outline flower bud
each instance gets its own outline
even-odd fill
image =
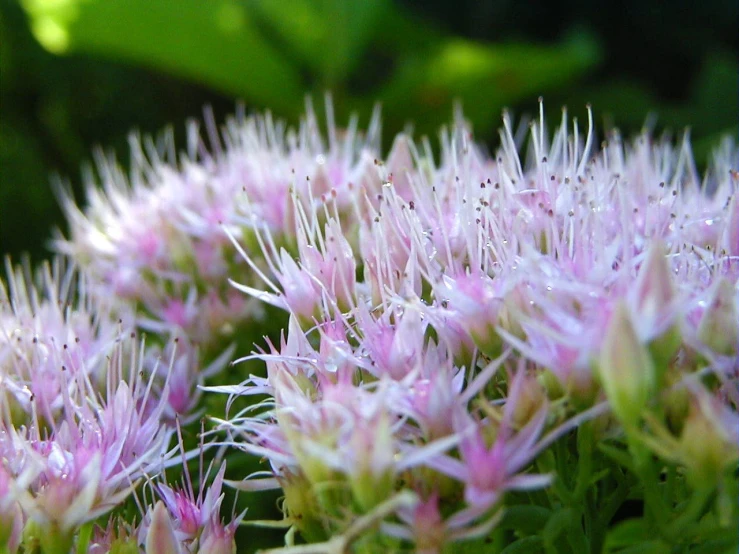
[[[353,466],[350,471],[349,481],[355,501],[363,511],[368,512],[373,508],[391,495],[394,483],[394,459],[395,455],[392,431],[387,416],[381,414],[375,422],[370,422],[365,426],[358,426],[355,430],[351,440],[354,452]]]
[[[655,368],[647,349],[639,342],[626,305],[620,302],[611,317],[600,356],[599,372],[601,383],[614,413],[621,422],[628,425],[634,425],[639,421],[641,413],[655,389]]]
[[[665,252],[664,246],[661,241],[656,241],[649,248],[646,259],[640,268],[636,283],[635,296],[636,309],[640,316],[642,322],[650,324],[650,327],[659,325],[661,319],[665,318],[665,313],[669,308],[675,297],[675,291],[672,276]],[[655,329],[645,329],[649,334],[653,333]]]
[[[305,476],[288,473],[280,479],[280,484],[285,497],[284,504],[285,516],[292,519],[303,537],[309,542],[319,542],[327,538],[321,519],[321,515],[317,497],[310,482]]]
[[[140,550],[139,550],[137,542],[132,538],[128,539],[118,539],[113,542],[110,547],[108,554],[139,554]]]
[[[739,334],[739,315],[736,304],[734,287],[728,279],[721,279],[715,288],[709,305],[702,316],[698,329],[698,337],[708,347],[718,354],[732,356],[737,354]]]
[[[510,423],[514,429],[518,430],[524,427],[532,418],[536,416],[541,408],[546,402],[546,394],[542,386],[535,376],[529,374],[523,376],[519,385],[515,387],[511,386],[508,399],[506,403],[506,408],[510,410]]]
[[[686,466],[688,479],[697,488],[713,488],[726,470],[734,466],[739,458],[739,446],[736,441],[737,416],[703,390],[694,400],[684,424],[680,439],[680,456]]]
[[[229,529],[225,528],[219,524],[210,524],[204,529],[200,539],[200,543],[198,552],[204,554],[236,554],[236,545],[234,539],[233,532]]]
[[[444,522],[439,507],[439,495],[435,492],[427,500],[418,503],[414,510],[412,523],[416,542],[417,552],[422,553],[438,552],[446,539]]]
[[[674,306],[676,294],[671,268],[662,241],[658,241],[652,243],[647,253],[647,257],[640,269],[634,292],[634,309],[638,319],[636,323],[637,336],[649,343],[649,349],[658,375],[663,374],[682,343],[682,338],[679,326],[674,320]]]
[[[468,333],[480,351],[492,358],[497,357],[502,349],[502,341],[495,328],[499,323],[499,314],[503,301],[499,296],[492,278],[480,272],[462,273],[454,278],[445,277],[436,293],[439,297],[447,299],[449,309],[455,312],[461,325]]]
[[[146,537],[146,554],[181,554],[181,550],[174,532],[172,521],[166,508],[163,502],[158,501],[153,511],[151,524]]]
[[[400,134],[395,139],[387,159],[386,166],[389,173],[392,177],[392,181],[400,196],[404,197],[410,193],[410,181],[407,173],[414,170],[414,163],[410,148],[410,141],[406,135]]]
[[[5,545],[7,552],[12,553],[16,552],[20,544],[21,535],[23,530],[23,517],[21,509],[17,502],[12,502],[9,506],[5,507],[0,503],[0,545]],[[3,469],[0,466],[0,479],[2,479],[2,473]]]
[[[724,234],[721,238],[721,250],[730,256],[739,256],[739,193],[735,192],[727,207],[728,211]]]
[[[47,521],[43,523],[34,519],[29,519],[26,523],[23,533],[23,552],[36,552],[39,547],[41,553],[48,554],[67,554],[71,551],[73,543],[73,536],[72,532],[66,531],[62,531],[56,523]]]
[[[664,410],[665,422],[670,430],[677,436],[682,429],[689,412],[690,406],[690,393],[688,389],[679,384],[684,377],[684,373],[680,371],[671,371],[666,374],[666,381],[664,390],[661,399],[661,404]]]

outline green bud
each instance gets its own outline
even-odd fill
[[[309,480],[303,475],[290,474],[280,479],[280,484],[285,498],[284,502],[285,516],[292,519],[303,537],[309,542],[320,542],[327,539],[327,535],[321,521],[318,500]]]
[[[707,489],[715,487],[723,475],[724,471],[734,466],[739,458],[739,447],[736,443],[735,433],[734,429],[728,429],[719,412],[720,408],[713,404],[713,400],[707,395],[699,398],[691,404],[690,411],[684,423],[680,440],[680,457],[686,466],[688,480],[697,488]]]
[[[639,341],[625,303],[620,303],[612,315],[600,355],[599,371],[601,383],[615,415],[625,425],[633,426],[639,422],[643,409],[654,392],[655,386],[655,370],[653,362],[646,348]]]
[[[355,429],[352,439],[352,446],[356,456],[354,467],[349,468],[349,482],[353,496],[360,509],[365,513],[369,511],[392,495],[394,483],[394,464],[395,452],[393,442],[393,435],[388,416],[382,413],[374,423],[365,428],[359,427]]]
[[[715,288],[709,305],[705,311],[698,327],[698,337],[706,345],[718,354],[732,356],[738,353],[737,337],[739,337],[739,315],[736,304],[734,287],[729,280],[721,278]]]
[[[112,542],[110,549],[109,554],[139,554],[139,550],[137,542],[135,539],[131,538],[132,539],[117,539]]]
[[[23,532],[23,539],[22,543],[25,551],[30,552],[36,552],[36,548],[40,549],[40,554],[68,554],[72,548],[73,542],[73,534],[71,531],[63,532],[55,522],[48,522],[44,524],[32,519],[27,522]]]

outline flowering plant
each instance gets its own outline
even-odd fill
[[[727,138],[703,180],[697,174],[687,138],[677,146],[644,133],[627,143],[613,130],[598,149],[590,109],[586,133],[563,110],[561,126],[549,136],[542,107],[526,142],[504,112],[499,152],[487,156],[460,114],[442,134],[438,156],[428,140],[399,135],[383,158],[376,112],[364,134],[353,119],[344,130],[336,126],[329,102],[325,137],[311,108],[297,130],[264,116],[236,116],[217,134],[209,124],[209,147],[192,126],[186,152],[178,155],[170,142],[133,141],[131,175],[102,155],[83,210],[62,190],[70,231],[55,242],[61,258],[36,277],[9,264],[0,320],[0,552],[233,552],[256,548],[257,527],[284,528],[283,553],[394,552],[714,552],[736,550],[739,443],[739,152]],[[269,515],[261,504],[273,488],[279,495],[279,513]],[[221,512],[225,500],[233,506],[230,517]]]

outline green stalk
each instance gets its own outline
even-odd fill
[[[689,530],[693,528],[692,524],[696,523],[705,507],[713,492],[711,489],[703,488],[694,492],[688,501],[687,506],[683,512],[673,520],[667,528],[667,537],[676,542]]]

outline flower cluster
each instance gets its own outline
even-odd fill
[[[596,153],[592,120],[583,144],[564,111],[562,123],[551,140],[545,135],[543,116],[531,126],[530,162],[523,166],[507,114],[501,134],[502,148],[495,158],[486,157],[473,143],[468,128],[460,120],[444,138],[438,164],[429,150],[407,143],[406,165],[393,172],[378,164],[379,190],[360,189],[354,199],[355,219],[343,221],[332,197],[311,213],[295,202],[297,252],[275,248],[268,225],[263,227],[263,251],[274,276],[264,277],[267,291],[234,283],[238,289],[290,311],[291,322],[281,343],[261,356],[267,364],[267,378],[253,377],[239,387],[213,388],[236,395],[268,394],[272,400],[254,405],[220,423],[236,447],[269,460],[272,474],[261,481],[250,478],[237,485],[247,490],[272,486],[284,489],[284,514],[308,540],[328,541],[400,491],[412,491],[418,499],[415,511],[397,510],[398,522],[384,522],[375,540],[391,549],[410,539],[423,551],[440,551],[447,541],[486,535],[497,520],[498,508],[506,491],[545,487],[553,476],[530,472],[534,458],[569,429],[598,421],[602,436],[625,435],[674,461],[678,457],[696,487],[712,487],[736,463],[739,451],[730,430],[737,425],[739,229],[739,176],[732,146],[727,143],[706,183],[699,183],[686,142],[676,149],[645,134],[626,145],[615,131]],[[673,396],[680,395],[686,408],[680,411]],[[597,418],[608,408],[614,416]]]
[[[195,343],[210,345],[224,339],[229,340],[242,324],[260,319],[261,306],[228,286],[227,277],[238,277],[252,282],[254,273],[231,247],[223,226],[258,250],[252,233],[256,222],[268,226],[281,243],[295,240],[291,190],[308,201],[308,191],[319,196],[330,191],[342,197],[353,180],[361,181],[376,154],[373,145],[378,131],[371,129],[366,138],[358,136],[355,121],[343,136],[331,135],[327,145],[321,139],[314,116],[307,118],[296,133],[275,122],[268,116],[246,119],[243,114],[228,124],[221,141],[211,117],[207,120],[213,154],[209,153],[194,122],[188,128],[188,147],[179,169],[171,135],[157,144],[131,137],[133,167],[129,177],[121,171],[114,159],[99,155],[97,164],[99,181],[90,177],[87,189],[88,208],[84,213],[75,204],[71,193],[64,194],[64,206],[70,226],[70,239],[57,239],[57,250],[74,258],[93,278],[97,296],[122,298],[137,308],[137,325],[157,333],[180,331]]]
[[[251,523],[288,529],[282,552],[444,552],[456,541],[467,541],[475,551],[612,551],[648,543],[656,552],[708,543],[719,549],[735,544],[739,407],[739,150],[727,139],[703,180],[697,173],[687,138],[677,146],[644,133],[628,143],[614,130],[598,145],[590,111],[586,133],[563,110],[561,125],[549,136],[542,106],[526,141],[504,112],[499,149],[493,157],[477,144],[461,114],[441,135],[440,149],[400,134],[382,159],[377,114],[364,135],[353,119],[345,130],[337,129],[329,101],[326,140],[311,109],[296,131],[266,116],[237,116],[219,133],[208,118],[209,153],[193,124],[186,153],[178,158],[170,136],[159,142],[133,140],[131,175],[101,156],[84,211],[64,197],[71,235],[55,243],[82,271],[45,269],[40,286],[21,270],[8,269],[8,291],[0,287],[0,540],[11,552],[224,553],[237,551],[237,528],[264,490],[279,489],[282,520]],[[227,522],[222,521],[223,485],[242,491]],[[621,525],[626,498],[642,503],[643,513]],[[199,477],[189,474],[190,460],[199,457]]]
[[[122,320],[112,321],[107,307],[86,295],[87,281],[60,262],[44,266],[35,281],[27,267],[14,268],[8,263],[8,290],[0,284],[0,541],[9,552],[67,552],[80,542],[79,533],[126,501],[141,481],[149,479],[171,464],[170,442],[174,429],[177,387],[187,382],[178,372],[191,365],[187,355],[180,355],[171,347],[170,359],[162,359],[157,349],[149,349]],[[209,497],[207,507],[212,518],[218,513],[219,505]]]

